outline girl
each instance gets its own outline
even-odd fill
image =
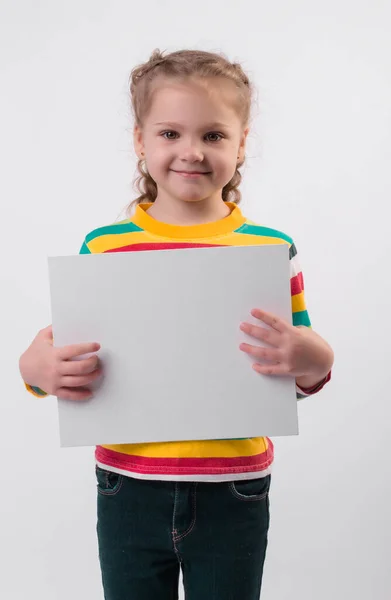
[[[134,142],[139,161],[138,196],[134,215],[124,221],[94,230],[86,236],[80,253],[118,252],[227,245],[289,244],[290,252],[293,325],[257,308],[251,314],[270,327],[237,324],[254,339],[254,344],[241,344],[240,349],[254,357],[253,368],[262,376],[283,375],[296,378],[298,399],[319,391],[330,378],[333,356],[330,346],[311,329],[303,293],[303,281],[293,240],[282,232],[248,222],[237,206],[241,197],[239,189],[250,115],[252,88],[240,65],[214,53],[184,50],[165,55],[155,50],[148,62],[132,70],[130,91],[135,119]],[[273,448],[272,440],[262,438],[105,446],[96,447],[99,554],[106,600],[172,600],[178,597],[178,578],[181,567],[187,600],[259,600],[269,524],[269,493]],[[20,360],[20,370],[28,390],[37,396],[51,394],[76,401],[92,396],[88,386],[102,373],[98,357],[99,344],[91,343],[55,348],[52,342],[52,331],[50,327],[40,332]],[[69,360],[79,355],[92,352],[94,356],[78,361]],[[256,345],[256,340],[267,341],[267,349]]]

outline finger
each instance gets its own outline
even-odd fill
[[[97,379],[102,375],[102,369],[97,369],[92,373],[82,376],[66,376],[62,377],[60,381],[61,387],[71,388],[88,386],[91,383]]]
[[[255,346],[246,343],[242,343],[239,347],[242,351],[256,358],[278,363],[280,358],[280,354],[278,350],[277,350]]]
[[[56,395],[58,398],[66,400],[79,401],[88,400],[92,398],[93,394],[89,389],[85,388],[76,388],[72,389],[64,387],[62,387],[57,390]]]
[[[61,360],[68,360],[84,354],[88,354],[90,353],[97,352],[101,347],[99,343],[81,343],[77,344],[69,345],[59,348],[58,349],[58,354]]]
[[[266,342],[272,346],[277,347],[279,346],[280,338],[280,334],[274,330],[268,329],[264,327],[251,324],[245,322],[240,325],[240,329],[247,334],[261,341]]]
[[[51,341],[53,340],[53,336],[52,325],[50,325],[40,331],[41,336],[45,339]]]
[[[69,360],[61,361],[59,367],[60,374],[64,376],[69,375],[84,375],[88,374],[92,372],[98,367],[99,363],[99,358],[96,354],[86,359],[78,360]]]
[[[269,365],[263,365],[259,363],[254,363],[252,366],[253,369],[260,374],[267,375],[289,375],[287,368],[283,364]]]
[[[290,326],[287,322],[273,314],[267,312],[260,309],[253,309],[251,312],[252,316],[262,321],[271,327],[275,330],[281,333],[287,330]]]

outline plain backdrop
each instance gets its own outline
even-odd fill
[[[284,231],[296,241],[305,278],[307,303],[314,328],[332,344],[336,359],[332,382],[318,395],[299,403],[300,435],[293,438],[274,438],[276,456],[271,493],[271,524],[262,598],[269,600],[361,600],[390,598],[390,533],[390,275],[391,43],[391,8],[388,0],[309,0],[181,2],[175,1],[2,0],[0,7],[0,201],[1,405],[0,428],[1,483],[0,506],[0,596],[6,600],[102,599],[95,530],[96,502],[93,448],[59,449],[56,399],[36,399],[25,392],[18,370],[19,357],[39,330],[50,323],[47,255],[76,254],[87,232],[124,217],[123,209],[135,196],[132,186],[135,166],[128,82],[131,67],[147,59],[154,49],[195,48],[225,52],[232,61],[240,61],[257,88],[243,184],[243,212],[258,223]]]

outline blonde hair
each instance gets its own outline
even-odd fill
[[[224,55],[200,50],[184,50],[176,51],[166,55],[157,49],[152,54],[147,62],[137,66],[132,71],[130,77],[130,86],[131,102],[135,125],[142,127],[143,121],[151,106],[157,77],[166,77],[182,79],[190,78],[203,80],[215,77],[223,77],[235,84],[237,91],[236,109],[244,127],[250,120],[252,93],[252,85],[239,63],[230,63]],[[157,185],[148,172],[144,160],[139,159],[137,166],[138,173],[134,182],[136,190],[141,194],[127,207],[127,212],[131,211],[134,205],[144,202],[154,202],[157,196]],[[241,199],[241,194],[238,188],[242,178],[239,168],[243,165],[244,161],[237,164],[235,173],[232,178],[224,187],[222,191],[223,200],[238,204]]]

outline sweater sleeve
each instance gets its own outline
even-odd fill
[[[36,397],[40,398],[48,396],[49,395],[38,387],[29,385],[25,381],[24,383],[26,390]]]
[[[290,248],[290,265],[291,287],[292,311],[292,322],[294,326],[301,326],[312,327],[310,318],[307,309],[304,292],[304,280],[302,270],[300,266],[297,254],[297,250],[295,245],[292,241]],[[319,392],[331,378],[331,370],[325,378],[313,387],[311,388],[302,388],[296,385],[296,391],[297,399],[299,400]]]

